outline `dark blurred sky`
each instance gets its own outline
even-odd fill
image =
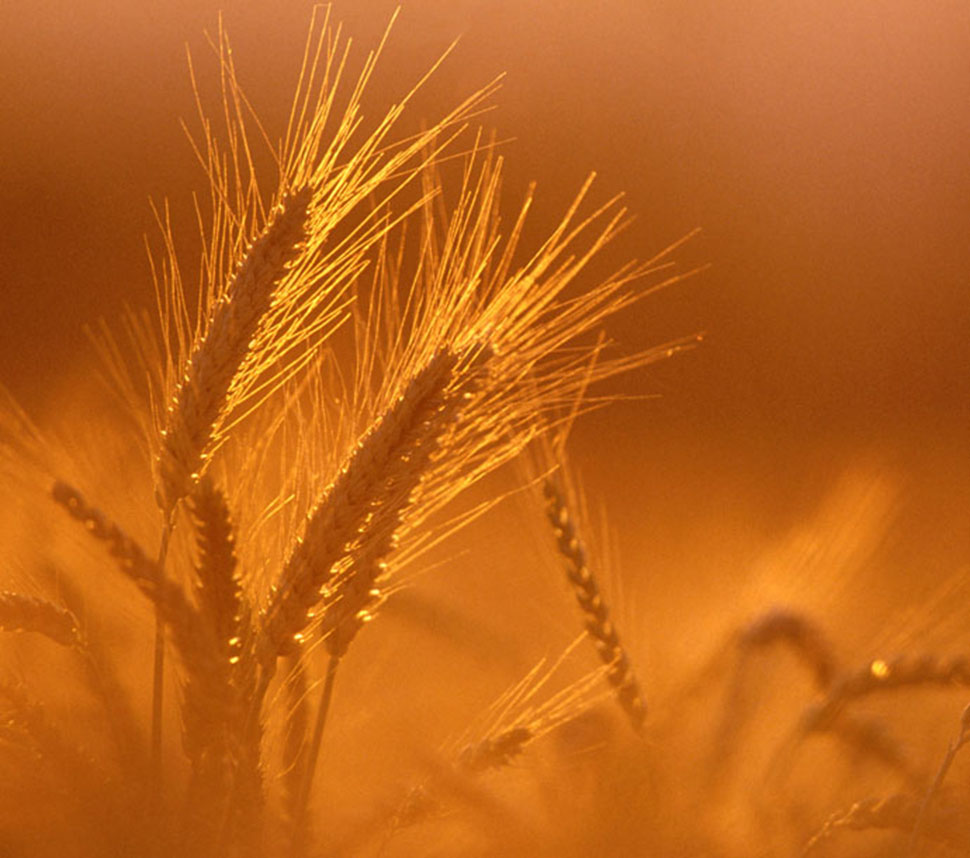
[[[550,2],[511,0],[416,0],[405,4],[375,86],[373,103],[399,94],[455,36],[462,36],[454,55],[416,105],[427,116],[504,71],[508,76],[487,122],[513,141],[505,147],[511,193],[538,179],[541,218],[555,216],[590,170],[598,171],[600,199],[621,190],[637,220],[616,245],[617,260],[651,254],[696,226],[704,230],[679,256],[685,266],[710,261],[709,272],[642,305],[614,330],[618,339],[637,346],[702,329],[709,334],[702,349],[637,378],[639,390],[664,394],[651,413],[671,426],[701,433],[724,426],[824,434],[845,428],[872,437],[898,431],[963,433],[970,409],[970,5],[936,0],[824,0],[814,3],[617,0]],[[148,198],[168,196],[180,207],[203,182],[177,120],[193,114],[184,45],[205,56],[204,29],[214,29],[221,6],[244,84],[271,127],[283,118],[312,4],[263,0],[149,3],[144,0],[6,0],[0,12],[0,379],[22,397],[38,403],[87,349],[80,326],[101,316],[115,317],[123,300],[147,305],[152,289],[141,236],[153,230]],[[362,50],[378,37],[395,4],[376,0],[346,0],[333,5]]]

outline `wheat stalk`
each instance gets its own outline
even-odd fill
[[[907,794],[896,794],[891,796],[865,799],[831,815],[824,825],[807,843],[802,852],[803,856],[812,853],[829,840],[839,831],[891,830],[903,832],[913,829],[920,817],[923,800]],[[922,832],[924,836],[957,851],[964,853],[970,848],[970,824],[962,804],[939,805],[923,817]]]
[[[285,683],[287,710],[284,733],[282,767],[283,765],[284,807],[288,823],[291,829],[290,835],[292,843],[306,843],[307,835],[300,827],[306,823],[303,793],[307,753],[307,740],[310,718],[310,709],[308,700],[309,686],[307,673],[302,651],[297,651],[287,657],[288,669]]]
[[[908,846],[909,854],[914,854],[928,816],[931,812],[932,803],[939,792],[954,760],[960,749],[970,741],[970,704],[963,711],[961,715],[959,733],[949,744],[947,750],[934,778],[924,796],[913,824]]]

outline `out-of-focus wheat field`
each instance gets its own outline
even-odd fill
[[[630,729],[603,676],[574,709],[500,769],[470,776],[450,760],[490,728],[490,707],[540,661],[554,673],[532,705],[600,666],[566,579],[539,493],[520,490],[526,473],[512,462],[471,488],[461,508],[509,497],[416,561],[341,662],[313,788],[309,855],[798,856],[811,837],[857,802],[896,800],[882,816],[818,842],[816,855],[959,855],[970,849],[970,752],[957,753],[943,782],[932,790],[970,692],[970,617],[970,8],[943,0],[798,4],[700,2],[413,0],[404,4],[362,105],[368,121],[381,116],[457,37],[452,54],[410,104],[401,132],[411,134],[501,73],[506,76],[477,122],[496,133],[510,212],[534,179],[538,192],[522,242],[532,248],[552,230],[590,171],[594,205],[620,193],[634,219],[598,258],[587,285],[631,258],[649,258],[699,226],[700,232],[671,254],[679,272],[710,266],[606,320],[606,334],[626,354],[703,331],[699,347],[606,381],[596,392],[617,400],[578,419],[569,437],[570,461],[583,486],[585,541],[648,708],[641,736]],[[57,428],[84,460],[70,472],[154,554],[158,530],[151,482],[123,418],[100,392],[96,358],[85,330],[155,301],[144,236],[157,237],[150,201],[169,200],[173,233],[189,245],[197,232],[191,198],[207,181],[178,121],[196,119],[185,48],[190,47],[207,110],[219,110],[219,86],[204,31],[218,32],[220,6],[242,88],[273,139],[285,127],[312,3],[149,3],[138,0],[12,2],[0,12],[0,381],[41,427]],[[151,694],[152,611],[74,543],[45,486],[9,481],[1,523],[0,590],[64,595],[48,586],[74,555],[88,598],[106,606],[100,631],[141,714]],[[68,655],[27,634],[0,637],[0,683],[37,692],[68,739],[96,758],[107,754],[100,718]],[[108,855],[130,841],[83,828],[38,839],[47,810],[39,805],[19,815],[0,811],[0,855]],[[360,58],[381,39],[395,3],[335,0],[332,11]],[[860,673],[886,685],[909,670],[918,680],[849,699],[823,726],[805,726]],[[170,667],[163,759],[173,778],[186,774],[177,727],[178,683]],[[0,734],[1,777],[16,779],[22,769],[13,717]],[[278,757],[286,740],[282,716],[268,725],[263,750]],[[318,659],[310,673],[314,706],[327,662]],[[286,778],[279,765],[265,774],[271,790]],[[268,702],[289,713],[284,687]]]

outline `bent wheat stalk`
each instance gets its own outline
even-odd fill
[[[812,672],[818,689],[825,690],[831,685],[836,676],[837,664],[831,646],[820,628],[811,618],[793,609],[785,607],[776,607],[764,612],[745,625],[738,633],[738,645],[743,655],[752,650],[765,648],[777,642],[784,642],[791,646]]]
[[[908,846],[908,855],[914,855],[934,799],[939,791],[954,760],[960,749],[970,741],[970,704],[963,711],[960,721],[960,728],[956,738],[949,743],[946,753],[931,784],[921,802],[910,836]]]
[[[844,830],[861,831],[877,829],[904,832],[913,828],[919,818],[923,802],[919,798],[906,794],[897,794],[886,797],[870,798],[857,802],[847,809],[832,814],[822,827],[807,843],[802,852],[803,857],[812,854],[838,832]],[[939,805],[923,817],[922,835],[963,854],[970,848],[970,828],[963,804],[948,803]]]
[[[818,702],[809,707],[802,719],[803,732],[825,731],[850,702],[875,693],[903,688],[925,686],[940,686],[965,687],[970,686],[970,660],[962,656],[940,659],[931,654],[916,658],[902,657],[889,661],[877,659],[846,675],[832,684],[827,694]]]

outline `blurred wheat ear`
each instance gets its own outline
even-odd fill
[[[607,677],[614,690],[618,702],[635,732],[641,735],[646,714],[646,706],[627,651],[611,618],[596,578],[590,568],[586,548],[581,538],[563,486],[561,474],[554,474],[543,481],[543,492],[547,505],[547,516],[555,534],[558,551],[563,560],[567,578],[573,587],[577,602],[586,620],[585,627],[596,646],[600,659],[607,668]]]

